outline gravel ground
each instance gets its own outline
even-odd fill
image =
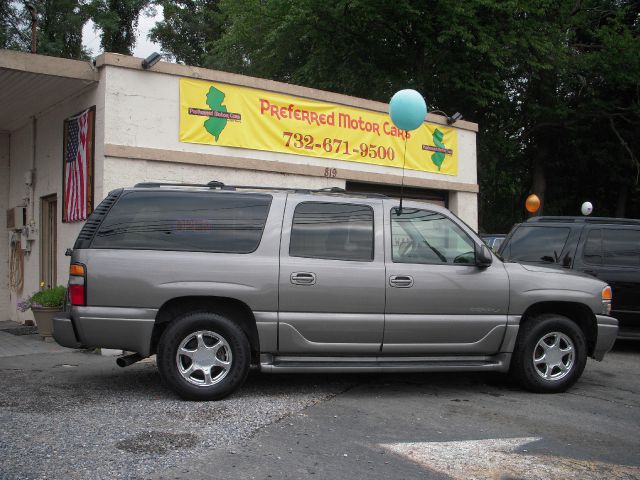
[[[113,359],[84,352],[25,356],[1,359],[0,367],[0,479],[89,478],[145,478],[169,468],[184,464],[186,458],[203,459],[213,449],[227,449],[233,454],[232,445],[247,439],[260,428],[301,411],[308,406],[329,398],[351,387],[344,377],[317,376],[317,383],[304,376],[274,376],[251,374],[243,388],[231,397],[219,402],[186,402],[179,399],[161,385],[159,375],[154,363],[139,363],[125,369],[115,368]]]

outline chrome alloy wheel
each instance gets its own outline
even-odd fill
[[[537,343],[533,353],[533,360],[535,371],[545,380],[557,381],[568,375],[574,365],[575,355],[575,348],[571,339],[563,333],[559,332],[551,332],[544,335]]]
[[[183,339],[178,348],[176,355],[176,360],[178,369],[183,378],[193,385],[205,387],[217,384],[226,377],[231,367],[232,361],[232,353],[229,344],[220,334],[206,330],[202,330],[191,333]]]

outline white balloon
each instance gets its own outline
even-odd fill
[[[586,216],[590,215],[593,211],[593,207],[592,203],[587,201],[588,202],[584,202],[581,207],[581,213]]]

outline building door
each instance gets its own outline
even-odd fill
[[[435,204],[447,208],[448,191],[404,186],[403,190],[400,186],[394,185],[379,184],[347,181],[345,191],[356,193],[377,193],[385,195],[392,198],[400,198],[402,192],[403,200],[415,200]]]
[[[46,196],[41,198],[41,220],[40,231],[41,243],[40,280],[47,289],[56,286],[57,280],[57,194]]]

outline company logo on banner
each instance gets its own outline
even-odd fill
[[[402,168],[406,140],[406,169],[453,175],[457,175],[458,157],[457,130],[424,122],[418,129],[407,133],[396,128],[387,114],[306,99],[249,88],[191,79],[180,79],[180,127],[179,138],[181,142],[224,146],[294,154]]]

